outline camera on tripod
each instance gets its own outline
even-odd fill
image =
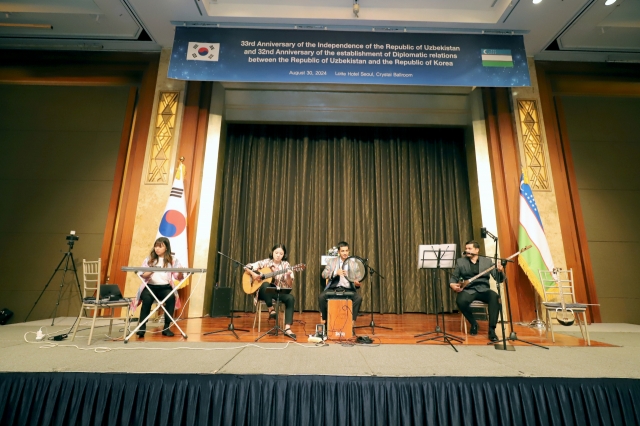
[[[79,236],[76,236],[74,230],[70,230],[70,235],[66,236],[67,243],[70,247],[70,249],[72,249],[75,242],[79,240]]]

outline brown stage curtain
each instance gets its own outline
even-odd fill
[[[361,290],[363,297],[362,311],[371,312],[369,286],[373,284],[373,311],[385,313],[435,312],[431,283],[435,276],[431,271],[417,270],[418,244],[461,244],[472,236],[471,214],[463,131],[459,129],[254,125],[233,124],[228,127],[223,186],[223,197],[219,233],[220,251],[245,263],[266,258],[273,244],[286,244],[290,264],[307,263],[306,271],[296,274],[293,293],[296,299],[296,310],[318,310],[317,298],[322,289],[320,256],[343,239],[350,244],[351,254],[365,258],[384,278],[367,276]],[[251,310],[252,298],[244,295],[240,283],[242,271],[231,267],[230,262],[221,258],[217,272],[220,285],[235,287],[235,310]],[[448,271],[442,271],[440,281],[446,312],[457,308],[448,285]]]

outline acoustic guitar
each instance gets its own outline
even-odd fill
[[[306,269],[306,264],[300,264],[281,270],[273,271],[269,268],[263,268],[255,272],[261,275],[255,280],[249,271],[245,271],[242,280],[243,291],[248,294],[251,294],[258,290],[264,282],[271,283],[273,278],[278,275],[291,271],[299,272]]]
[[[466,280],[462,279],[459,280],[459,285],[461,290],[463,289],[478,278],[482,276],[496,268],[496,265],[493,266]],[[533,245],[528,245],[512,255],[507,258],[507,261],[517,256],[523,252],[531,248]]]

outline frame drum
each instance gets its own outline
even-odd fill
[[[346,277],[348,281],[352,283],[356,281],[361,282],[366,278],[368,270],[366,266],[365,262],[362,258],[355,256],[351,256],[345,260],[346,269],[344,267],[347,273]]]

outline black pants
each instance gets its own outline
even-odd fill
[[[149,290],[153,291],[157,298],[161,301],[173,290],[170,284],[160,285],[147,284],[147,285],[142,292],[140,297],[142,301],[142,305],[140,315],[140,321],[144,320],[149,314],[151,309],[151,305],[156,301]],[[172,295],[165,303],[165,309],[173,315],[175,308],[175,295]],[[170,317],[165,312],[165,328],[168,327],[171,323]],[[146,321],[138,330],[142,331],[146,330]]]
[[[293,321],[294,306],[295,300],[294,295],[281,293],[279,298],[281,303],[285,304],[285,324],[291,325]],[[269,308],[273,306],[273,300],[277,299],[277,294],[273,293],[267,294],[265,290],[268,287],[272,285],[267,282],[263,283],[258,291],[258,299],[265,301],[265,303]]]
[[[488,304],[489,318],[489,328],[495,328],[496,326],[499,312],[499,307],[498,294],[492,290],[481,292],[474,292],[472,293],[464,291],[458,293],[456,301],[459,309],[472,326],[477,323],[473,316],[470,304],[476,299]]]
[[[327,321],[328,299],[328,292],[331,291],[331,292],[335,291],[335,288],[330,288],[324,290],[318,297],[319,306],[322,317],[323,320]],[[360,306],[362,302],[362,298],[360,294],[354,291],[352,296],[344,296],[352,300],[352,319],[355,321],[358,315]]]

